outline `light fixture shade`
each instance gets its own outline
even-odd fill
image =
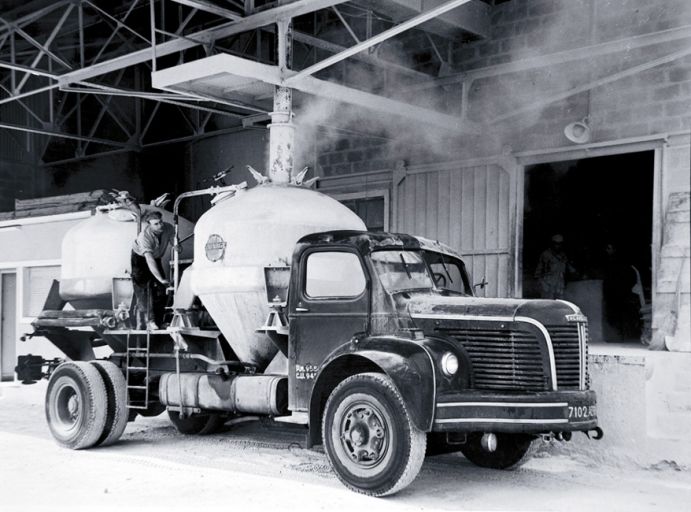
[[[583,120],[574,122],[567,125],[564,130],[565,136],[572,142],[579,144],[581,144],[589,142],[591,137],[591,132],[588,123],[588,119],[584,118]]]

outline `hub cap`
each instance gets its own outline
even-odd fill
[[[80,391],[70,382],[66,381],[59,384],[55,392],[55,399],[52,406],[53,427],[58,435],[68,436],[74,432],[79,426],[82,416],[82,397]]]
[[[340,440],[343,449],[352,461],[363,467],[371,468],[379,464],[384,457],[389,446],[389,433],[382,412],[372,404],[363,402],[358,402],[350,405],[344,413],[340,426]]]

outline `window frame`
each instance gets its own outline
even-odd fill
[[[332,193],[327,190],[319,190],[330,195],[334,199],[340,202],[351,200],[366,199],[373,199],[381,197],[384,199],[384,232],[390,232],[390,194],[388,189],[376,189],[367,191],[347,193]]]
[[[31,293],[32,289],[31,276],[31,272],[33,269],[44,268],[55,268],[58,274],[56,279],[59,283],[62,267],[61,262],[51,264],[50,262],[46,261],[47,262],[34,263],[22,266],[20,273],[18,271],[18,278],[21,273],[21,291],[19,295],[18,309],[20,321],[23,323],[31,323],[40,315],[41,311],[38,312],[38,315],[31,315],[31,311],[27,311],[30,304],[25,303]]]
[[[310,249],[305,252],[302,257],[301,268],[300,291],[301,299],[307,302],[317,302],[321,303],[336,302],[357,302],[363,299],[369,292],[371,279],[366,265],[360,253],[350,246],[332,246],[330,247],[322,247]],[[332,253],[334,252],[354,254],[359,262],[365,281],[365,285],[363,291],[359,294],[355,296],[340,296],[314,297],[307,294],[306,286],[307,282],[307,265],[309,258],[314,254],[327,252]]]

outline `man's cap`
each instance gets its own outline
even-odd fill
[[[562,235],[560,234],[556,234],[550,239],[555,243],[563,243],[564,241],[564,239]]]

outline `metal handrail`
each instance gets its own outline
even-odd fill
[[[234,193],[247,187],[246,181],[237,185],[221,186],[215,186],[200,190],[185,192],[177,196],[174,203],[173,212],[174,229],[173,250],[173,286],[174,300],[177,293],[179,283],[180,245],[191,237],[189,236],[180,241],[179,234],[179,207],[183,199],[207,195],[217,195],[223,193]]]

